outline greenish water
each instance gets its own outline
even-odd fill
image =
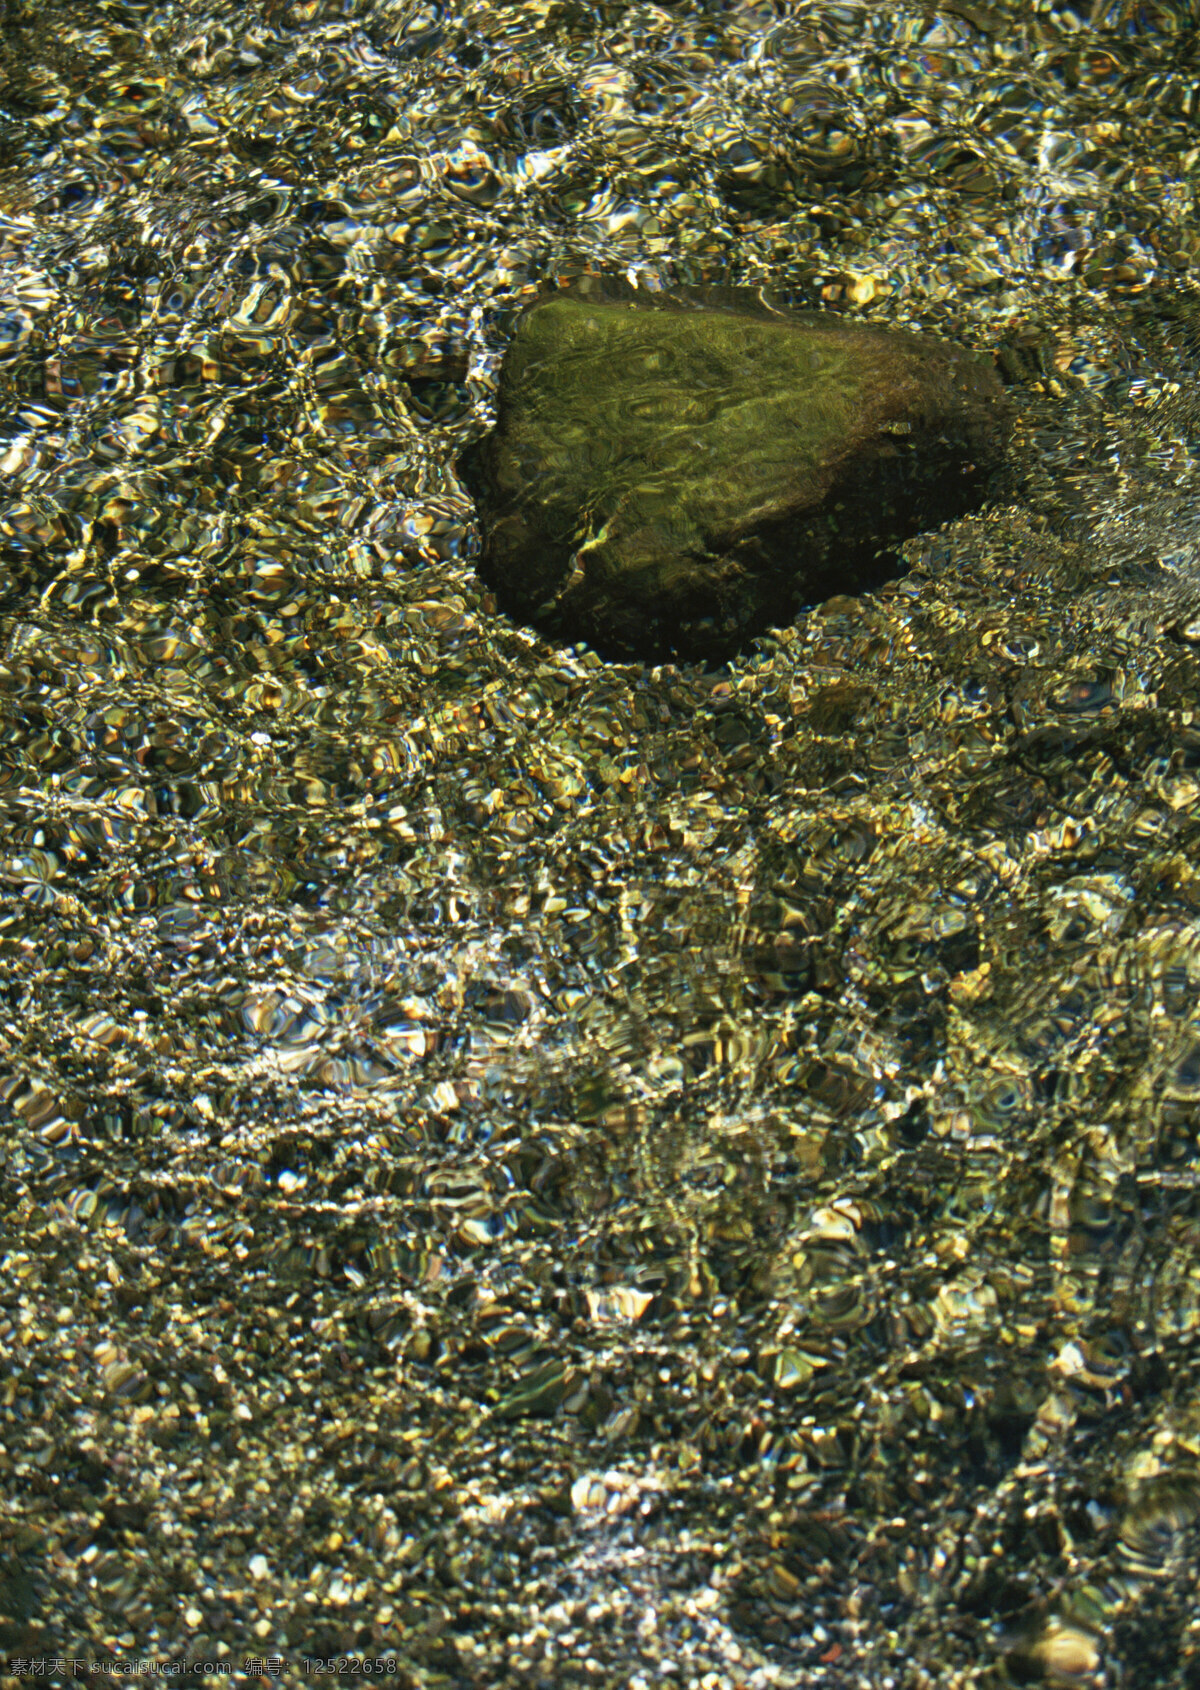
[[[0,1102],[0,1647],[20,1658],[277,1660],[290,1681],[311,1657],[366,1656],[406,1686],[998,1686],[1039,1681],[1154,1688],[1198,1683],[1200,1021],[1200,593],[1196,587],[1196,11],[1192,5],[419,6],[364,2],[8,4],[0,21]],[[1019,413],[1010,484],[988,512],[909,545],[909,573],[870,599],[830,601],[719,669],[608,663],[510,624],[474,578],[472,514],[453,460],[486,427],[507,322],[537,286],[591,267],[663,282],[762,284],[863,320],[924,329],[1002,355]]]

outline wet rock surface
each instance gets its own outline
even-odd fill
[[[756,289],[717,286],[650,292],[616,278],[586,276],[535,301],[520,315],[500,372],[496,429],[461,455],[458,470],[478,504],[483,535],[481,572],[510,612],[563,640],[585,639],[607,655],[726,656],[769,625],[790,621],[800,605],[880,584],[895,569],[901,541],[978,506],[1002,455],[1008,427],[1002,388],[991,361],[934,338],[846,322],[833,313],[796,311]]]

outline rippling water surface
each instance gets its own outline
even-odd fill
[[[416,1686],[1139,1686],[1199,1684],[1200,1376],[1200,595],[1197,10],[1172,4],[428,5],[336,0],[9,0],[0,9],[0,1203],[0,1647],[18,1657],[267,1659],[277,1680],[342,1652]],[[511,316],[534,289],[589,268],[669,282],[763,284],[863,320],[924,328],[999,355],[1019,416],[1010,478],[988,512],[910,545],[907,574],[874,597],[833,599],[719,668],[611,664],[508,623],[475,579],[473,515],[453,462],[485,427]]]

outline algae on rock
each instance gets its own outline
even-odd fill
[[[478,505],[484,538],[480,570],[508,611],[564,640],[586,639],[605,655],[727,655],[768,625],[793,619],[797,606],[876,585],[893,569],[895,548],[907,537],[975,507],[1002,455],[1006,434],[1002,387],[991,362],[929,337],[845,322],[832,314],[793,311],[748,288],[703,288],[651,293],[610,278],[584,277],[568,288],[542,296],[521,313],[501,368],[496,429],[460,456],[459,471]]]

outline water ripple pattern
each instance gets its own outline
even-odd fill
[[[1200,1672],[1196,1548],[1200,1515],[1200,642],[1197,16],[1184,0],[427,4],[402,0],[5,0],[0,21],[0,1649],[11,1658],[230,1661],[240,1682],[298,1680],[305,1658],[353,1657],[412,1690],[439,1686],[966,1687],[1038,1682],[1174,1690]],[[875,596],[831,600],[718,669],[607,663],[508,623],[474,574],[478,537],[455,457],[488,427],[509,324],[534,291],[592,269],[639,281],[772,287],[800,305],[957,339],[998,357],[1018,413],[1010,476],[989,510],[909,543],[904,574]]]

